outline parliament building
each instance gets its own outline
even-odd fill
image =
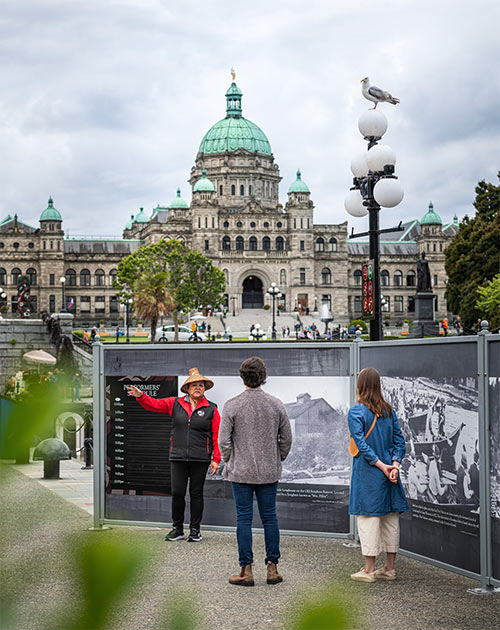
[[[8,215],[0,221],[0,300],[6,318],[16,311],[17,297],[16,285],[20,274],[30,277],[33,316],[43,310],[58,312],[62,306],[62,277],[67,311],[74,313],[76,325],[90,326],[102,320],[110,324],[119,322],[120,310],[113,283],[119,261],[144,244],[175,238],[200,251],[224,272],[226,280],[226,305],[236,310],[258,308],[267,303],[266,291],[274,281],[282,292],[281,304],[286,312],[302,307],[314,312],[326,303],[336,323],[345,323],[361,315],[361,267],[369,258],[368,239],[349,239],[347,224],[319,224],[314,222],[314,205],[310,191],[299,170],[288,188],[285,206],[280,203],[279,190],[282,177],[267,137],[259,126],[242,116],[242,93],[234,80],[226,93],[226,116],[211,127],[201,141],[189,178],[192,194],[190,205],[182,198],[180,188],[169,205],[155,207],[149,215],[142,209],[128,220],[121,238],[65,238],[62,215],[50,197],[36,227],[26,224],[17,216]],[[417,262],[424,251],[429,264],[436,301],[436,318],[446,317],[444,251],[459,227],[457,218],[445,225],[430,203],[421,219],[405,222],[403,231],[383,234],[381,238],[381,279],[385,316],[394,322],[413,317]]]

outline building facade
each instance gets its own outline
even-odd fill
[[[0,284],[6,297],[0,299],[4,311],[15,313],[17,279],[22,273],[30,276],[33,311],[59,311],[63,303],[81,325],[91,325],[97,322],[118,323],[120,309],[113,285],[119,261],[141,245],[175,237],[206,255],[224,272],[226,279],[226,304],[236,310],[261,307],[267,302],[266,291],[274,281],[283,293],[280,300],[284,310],[309,309],[312,313],[327,303],[336,323],[344,323],[361,315],[361,266],[369,257],[368,241],[348,239],[347,222],[339,224],[318,224],[314,222],[314,205],[310,191],[299,170],[294,181],[289,185],[285,206],[280,203],[279,191],[281,176],[268,139],[261,129],[242,115],[242,93],[233,80],[226,94],[226,116],[211,127],[201,141],[189,179],[192,190],[191,205],[182,198],[180,188],[170,205],[155,207],[149,217],[142,209],[125,226],[122,238],[68,238],[64,236],[62,216],[50,198],[36,228],[9,215],[0,222]],[[446,316],[444,253],[447,245],[458,229],[458,220],[445,226],[431,204],[423,218],[405,223],[404,231],[386,234],[381,242],[381,277],[386,317],[396,321],[412,318],[418,257],[424,251],[429,262],[436,300],[436,317]]]

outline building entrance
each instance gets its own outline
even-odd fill
[[[248,276],[243,283],[242,308],[262,308],[264,303],[264,299],[261,280],[255,276]]]

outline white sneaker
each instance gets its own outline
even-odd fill
[[[355,581],[366,582],[376,582],[375,572],[370,573],[366,573],[364,568],[363,568],[358,571],[358,572],[351,574],[350,578]]]

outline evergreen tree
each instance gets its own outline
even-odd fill
[[[445,259],[445,267],[448,279],[446,291],[446,297],[449,309],[460,316],[466,329],[472,329],[479,318],[483,318],[484,314],[478,306],[478,289],[485,286],[493,279],[500,269],[500,187],[480,180],[475,190],[476,194],[474,205],[477,214],[472,218],[465,216],[461,222],[457,233],[446,250]]]
[[[477,303],[477,307],[479,310],[489,322],[489,331],[494,332],[500,328],[500,272],[486,286],[478,288],[479,299]]]
[[[178,326],[181,313],[186,313],[193,309],[210,305],[214,307],[219,306],[222,302],[225,289],[225,280],[223,272],[214,266],[212,262],[198,251],[189,249],[185,244],[175,239],[141,246],[138,250],[121,260],[118,266],[115,288],[122,299],[133,297],[136,301],[139,294],[144,302],[148,281],[151,285],[151,295],[155,286],[157,302],[172,312],[175,329],[174,339],[178,341]],[[156,310],[151,308],[151,300],[149,299],[148,312],[152,313]],[[169,299],[173,303],[168,307]],[[151,296],[154,303],[155,298]]]

